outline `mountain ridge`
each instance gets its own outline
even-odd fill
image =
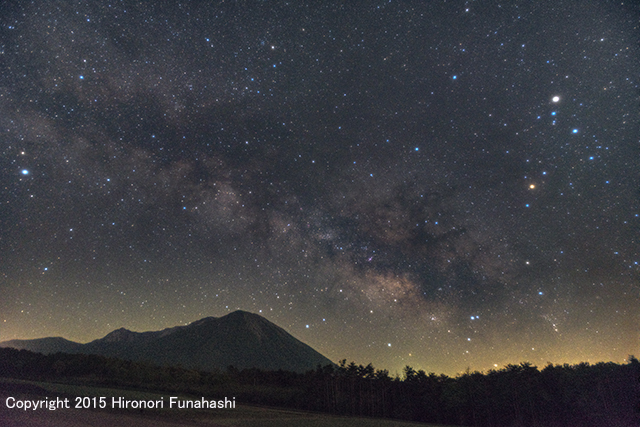
[[[288,332],[259,315],[239,310],[220,317],[205,317],[184,326],[177,326],[157,331],[135,332],[122,327],[111,332],[103,337],[84,344],[77,343],[60,337],[52,337],[30,340],[15,340],[0,342],[0,347],[9,347],[34,351],[46,354],[59,352],[68,353],[95,354],[131,360],[155,363],[161,365],[179,365],[185,368],[203,370],[217,370],[233,366],[239,369],[248,368],[258,368],[266,370],[285,370],[302,372],[332,363],[330,360],[306,344],[291,336]]]

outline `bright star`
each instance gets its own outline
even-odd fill
[[[559,96],[554,96],[552,99],[553,102],[555,103],[559,102],[560,98]]]
[[[24,169],[20,172],[24,175],[28,175],[29,173],[30,172],[26,169]]]

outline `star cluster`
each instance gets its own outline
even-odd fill
[[[0,162],[1,340],[53,336],[88,342],[122,326],[135,330],[155,330],[241,309],[259,313],[334,360],[346,358],[399,372],[405,364],[431,372],[455,373],[468,368],[483,370],[525,360],[536,364],[607,360],[620,361],[637,351],[640,266],[638,176],[640,157],[638,136],[637,7],[621,3],[563,1],[524,3],[462,1],[453,3],[377,1],[356,4],[260,1],[247,8],[237,3],[9,2],[0,6]]]

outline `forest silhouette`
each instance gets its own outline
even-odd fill
[[[207,397],[234,396],[239,403],[265,405],[345,415],[387,418],[454,425],[507,427],[512,426],[570,426],[595,427],[638,426],[640,421],[640,362],[631,355],[625,364],[607,363],[568,365],[548,365],[541,370],[529,363],[514,364],[484,373],[467,371],[454,377],[429,373],[406,366],[401,375],[391,376],[387,370],[376,369],[370,364],[365,366],[343,360],[338,365],[329,365],[302,373],[248,369],[239,370],[231,366],[225,371],[200,371],[171,366],[161,366],[94,355],[58,353],[47,355],[9,348],[0,348],[0,388],[6,392],[17,386],[8,379],[14,379],[114,387],[163,392],[183,393]],[[38,387],[31,387],[28,392],[37,394]]]

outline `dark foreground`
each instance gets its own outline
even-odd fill
[[[402,421],[449,425],[488,427],[617,427],[640,426],[640,362],[632,356],[626,364],[607,363],[570,365],[549,365],[541,370],[530,364],[508,365],[502,369],[486,373],[468,372],[454,378],[415,370],[407,366],[402,377],[391,377],[387,371],[344,362],[303,373],[249,369],[240,371],[230,366],[225,372],[204,372],[172,367],[164,367],[92,355],[74,355],[59,353],[47,356],[22,350],[0,349],[0,374],[12,380],[5,381],[5,392],[11,392],[11,381],[29,381],[126,390],[133,392],[161,394],[167,397],[183,395],[198,399],[235,398],[238,406],[249,405],[283,408],[277,414],[292,414],[289,410],[302,411],[305,426],[321,425],[328,416],[331,421],[328,425],[339,425],[337,416],[366,417],[389,420],[389,424],[377,420],[373,425],[398,425]],[[165,411],[160,412],[162,422],[183,422],[199,411]],[[58,422],[81,422],[86,415],[70,416],[70,411],[61,415],[34,415],[34,419],[45,423],[54,417],[72,417]],[[206,425],[246,425],[239,419],[229,424],[219,417],[210,418],[211,414],[221,415],[224,411],[208,410]],[[51,390],[23,389],[24,393],[46,396]],[[287,425],[285,420],[276,416],[275,425]],[[355,425],[355,418],[348,418],[345,425]],[[70,397],[85,396],[76,389]],[[116,417],[123,417],[123,411],[110,412]],[[251,426],[263,418],[252,416]],[[6,411],[6,403],[0,400],[0,410]],[[145,417],[155,415],[152,411],[142,413]],[[188,422],[199,422],[201,414]],[[237,408],[233,416],[245,413]],[[8,416],[17,417],[14,411]]]
[[[4,427],[38,427],[42,426],[69,427],[115,427],[119,426],[152,427],[196,427],[200,426],[215,427],[228,427],[232,426],[245,427],[364,427],[439,427],[432,424],[422,424],[389,420],[334,416],[326,414],[242,405],[238,405],[235,409],[207,410],[188,409],[184,410],[172,409],[154,410],[112,409],[104,410],[84,409],[32,410],[6,409],[6,398],[10,396],[25,400],[36,400],[45,398],[66,397],[73,403],[75,396],[122,396],[127,399],[140,400],[159,399],[168,395],[136,391],[7,379],[0,378],[0,425]]]

